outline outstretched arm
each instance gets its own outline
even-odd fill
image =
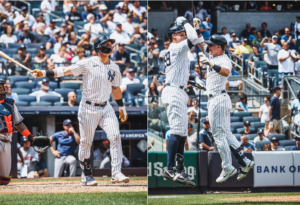
[[[24,136],[28,138],[30,140],[32,140],[33,136],[34,137],[30,132],[26,126],[22,121],[21,123],[20,123],[16,125],[15,126],[18,131]]]
[[[36,78],[47,77],[52,77],[56,78],[57,77],[61,77],[67,75],[73,75],[70,69],[70,67],[60,67],[56,68],[52,70],[40,70],[36,69],[32,71],[32,74],[36,73]]]
[[[121,90],[119,86],[112,86],[112,94],[119,107],[119,120],[120,118],[121,122],[123,122],[127,121],[128,117],[125,107],[122,100],[122,94]]]

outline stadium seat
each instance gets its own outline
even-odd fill
[[[9,49],[17,49],[22,45],[24,44],[22,43],[9,43],[7,44]]]
[[[240,122],[240,117],[231,116],[230,119],[231,123],[236,122]]]
[[[42,106],[42,107],[46,106],[50,106],[53,104],[50,102],[32,102],[31,101],[30,106]]]
[[[232,122],[230,126],[234,133],[236,133],[236,130],[239,128],[243,128],[243,122],[234,122],[233,124]]]
[[[20,101],[27,102],[28,104],[29,106],[31,102],[35,102],[36,100],[36,96],[33,96],[21,94],[22,95],[18,95]]]
[[[32,14],[36,19],[37,14],[41,12],[41,9],[39,8],[32,8]],[[35,3],[33,2],[31,2],[31,4],[32,6],[32,3]],[[36,3],[40,3],[38,2],[36,2]]]
[[[144,90],[144,85],[141,83],[138,83],[134,84],[128,84],[127,87],[126,91],[128,96],[128,101],[131,102],[132,107],[133,106],[142,104],[139,102],[137,102],[137,94],[142,92],[141,91],[143,88]],[[144,99],[141,99],[143,104],[144,100]]]
[[[77,89],[75,90],[80,89],[80,83],[66,82],[62,82],[64,83],[60,83],[60,88],[66,88]]]
[[[239,142],[240,140],[241,134],[234,134],[234,135]]]
[[[77,89],[76,91],[76,95],[82,95],[82,91],[84,90],[81,89]]]
[[[265,123],[259,122],[252,122],[251,125],[251,127],[256,129],[256,131],[260,128],[264,129]]]
[[[276,137],[276,139],[280,141],[281,140],[286,140],[286,138],[285,134],[270,134],[266,137],[271,141],[272,138],[275,137]]]
[[[243,122],[248,121],[250,121],[252,125],[252,122],[260,122],[262,120],[258,117],[248,116],[244,117],[243,118]]]
[[[250,53],[243,53],[242,55],[242,59],[243,63],[242,66],[243,70],[246,70],[247,66],[246,68],[246,61],[247,63],[246,59],[249,59],[250,55]]]
[[[161,113],[160,116],[160,120],[164,122],[168,123],[168,119],[167,114],[165,111]]]
[[[52,104],[53,106],[55,102],[60,102],[60,97],[58,96],[54,96],[48,95],[46,96],[41,96],[40,98],[40,102],[51,102]]]
[[[278,76],[279,74],[277,69],[268,69],[268,88],[273,88],[274,86],[278,86],[279,80]]]
[[[55,89],[54,91],[60,94],[61,94],[64,99],[64,101],[66,101],[67,103],[68,99],[68,93],[72,91],[75,91],[75,89],[65,88],[57,88],[59,89]]]
[[[17,106],[27,106],[30,104],[28,102],[20,101],[16,101],[15,104]]]
[[[30,89],[30,93],[36,86],[36,83],[34,82],[16,82],[15,85],[16,88],[25,88]]]
[[[58,88],[58,82],[50,81],[49,84],[50,89],[54,90],[54,89]]]
[[[80,36],[85,33],[86,33],[85,29],[78,29],[77,31],[77,35]]]
[[[17,95],[24,94],[29,94],[30,93],[30,89],[22,88],[12,88],[12,92],[15,93],[19,94]]]
[[[284,147],[285,151],[290,151],[292,147],[295,147],[293,146],[286,146]]]
[[[2,80],[6,80],[6,76],[4,75],[0,75],[0,79]],[[3,67],[4,67],[4,66],[3,65]]]
[[[54,54],[54,50],[52,49],[46,49],[46,55],[50,56],[50,55]]]
[[[190,61],[190,69],[191,71],[194,70],[195,64],[198,62],[194,61]]]
[[[255,147],[257,151],[262,151],[263,148],[265,144],[270,144],[270,142],[266,141],[258,141],[255,143]]]
[[[247,137],[248,135],[248,140],[255,140],[253,139],[259,135],[256,134],[248,134]]]
[[[21,81],[27,81],[28,83],[29,77],[27,76],[9,76],[8,79],[13,89],[15,87],[15,83]]]
[[[295,146],[296,145],[296,141],[294,140],[280,140],[279,142],[279,146],[284,146],[282,147],[289,146]]]
[[[54,106],[62,106],[63,103],[61,102],[56,102],[55,101]]]
[[[77,97],[76,102],[79,103],[81,102],[82,96],[83,95],[77,95]]]
[[[233,115],[233,116],[240,117],[241,122],[243,118],[243,117],[250,116],[252,116],[252,113],[250,112],[235,112]]]
[[[244,128],[237,128],[236,131],[236,133],[240,133],[240,132],[244,131]],[[250,130],[250,131],[255,132],[256,130],[256,129],[251,127]]]
[[[31,78],[32,82],[36,82],[36,83],[40,82],[44,79],[48,79],[46,80],[50,81],[48,77],[35,78],[33,77]]]

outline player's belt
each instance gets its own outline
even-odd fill
[[[92,104],[90,101],[86,101],[86,104],[92,105],[96,107],[105,107],[107,105],[107,101],[103,103],[96,103]]]
[[[224,91],[223,89],[220,94],[214,94],[216,95],[210,94],[207,96],[210,98],[212,98],[224,93],[226,93],[225,89]]]
[[[166,83],[164,87],[169,86],[173,87],[177,87],[181,89],[185,88],[184,87],[184,86],[174,84]]]

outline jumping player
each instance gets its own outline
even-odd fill
[[[166,78],[165,83],[165,87],[162,93],[162,101],[166,108],[168,119],[170,126],[170,136],[167,147],[168,157],[167,169],[164,169],[162,176],[177,183],[190,186],[195,186],[194,182],[190,180],[184,169],[184,146],[188,133],[188,123],[187,112],[188,96],[184,89],[187,85],[189,79],[195,81],[204,90],[205,86],[201,80],[194,76],[189,76],[189,60],[187,54],[194,45],[200,45],[204,41],[199,30],[195,31],[193,27],[189,24],[186,18],[182,17],[178,17],[175,22],[176,26],[171,27],[169,31],[169,36],[171,43],[165,54],[165,72]],[[176,157],[176,166],[174,166],[175,159]]]
[[[254,162],[246,158],[240,147],[240,144],[236,138],[232,133],[230,127],[230,111],[232,107],[231,101],[229,96],[225,90],[225,85],[232,68],[231,60],[223,53],[227,45],[227,42],[225,38],[219,35],[213,34],[210,39],[205,41],[209,48],[209,54],[200,53],[200,61],[210,67],[207,71],[207,78],[206,83],[208,98],[208,117],[211,124],[212,132],[216,144],[222,160],[222,171],[220,176],[216,180],[217,183],[223,183],[230,177],[236,174],[237,170],[232,166],[231,151],[235,157],[240,166],[240,171],[236,180],[241,180],[246,176],[250,169],[254,167]],[[194,18],[194,24],[198,22],[198,20]]]
[[[81,137],[79,147],[79,158],[82,170],[81,184],[83,185],[90,186],[97,185],[97,181],[92,176],[90,155],[90,151],[96,129],[98,125],[105,131],[110,142],[110,146],[112,170],[112,176],[111,181],[114,183],[123,182],[128,183],[130,179],[121,173],[122,155],[121,139],[119,129],[119,123],[114,110],[108,101],[109,100],[111,92],[119,107],[120,118],[122,122],[126,121],[128,117],[122,99],[122,94],[119,86],[120,86],[122,78],[119,67],[108,58],[113,52],[113,45],[116,41],[106,36],[100,36],[94,43],[95,50],[98,55],[78,62],[74,65],[67,67],[59,67],[55,69],[46,71],[34,70],[33,73],[36,73],[37,77],[62,77],[66,75],[83,76],[83,86],[82,99],[79,108],[78,116],[80,132]]]
[[[6,185],[10,182],[11,178],[10,174],[11,168],[11,147],[12,135],[16,128],[23,136],[28,138],[31,142],[34,137],[29,131],[23,122],[23,118],[20,114],[15,104],[15,100],[6,97],[6,91],[7,89],[5,80],[0,80],[0,185]]]

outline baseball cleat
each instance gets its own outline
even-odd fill
[[[225,182],[228,178],[236,174],[237,172],[237,171],[234,167],[234,169],[228,172],[227,172],[223,170],[222,171],[220,175],[216,180],[217,183],[221,183]]]
[[[239,181],[246,177],[247,174],[250,170],[251,168],[252,170],[255,164],[254,161],[250,161],[249,159],[249,162],[246,167],[242,167],[241,166],[240,171],[238,175],[237,180]]]
[[[184,170],[180,173],[177,172],[175,167],[174,166],[173,170],[164,169],[164,171],[162,175],[165,179],[168,179],[173,181],[182,185],[190,186],[191,187],[195,187],[195,183],[190,180],[188,176],[184,171]]]
[[[82,175],[81,180],[81,185],[84,186],[95,186],[99,183],[91,176],[86,176]]]
[[[130,181],[130,178],[125,176],[125,175],[120,172],[121,173],[116,174],[115,176],[111,178],[111,181],[114,185],[114,183],[118,183],[122,182],[127,183]]]

